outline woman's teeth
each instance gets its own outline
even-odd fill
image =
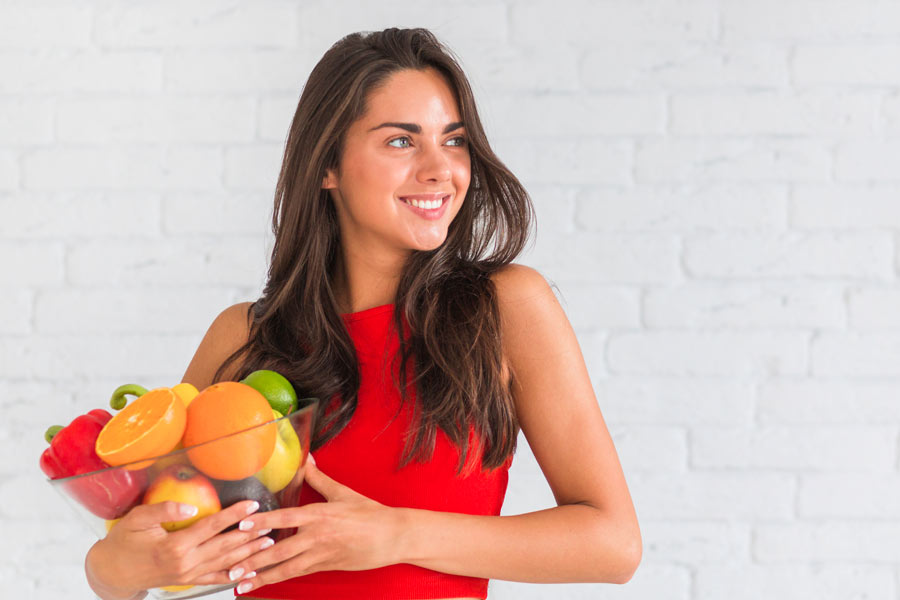
[[[407,203],[419,208],[428,209],[432,209],[439,208],[443,202],[443,197],[442,199],[431,201],[426,201],[403,199]]]

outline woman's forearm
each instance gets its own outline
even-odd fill
[[[405,508],[399,509],[400,539],[397,549],[402,562],[446,573],[512,581],[540,583],[580,582],[626,583],[631,578],[640,561],[641,549],[640,533],[633,527],[627,526],[590,506],[574,504],[513,516],[480,516]]]
[[[101,547],[102,542],[98,542],[91,547],[86,556],[85,561],[85,571],[87,579],[89,585],[101,600],[141,600],[147,595],[147,591],[141,591],[135,592],[130,590],[126,591],[112,586],[108,583],[103,576],[104,572],[104,567],[109,567],[109,561],[102,556]]]

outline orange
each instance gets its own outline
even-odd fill
[[[207,387],[194,398],[187,409],[187,423],[182,441],[190,460],[196,468],[209,477],[224,480],[239,480],[253,475],[265,465],[273,453],[277,436],[277,430],[272,411],[265,397],[251,386],[237,382],[221,382]]]
[[[119,412],[103,427],[95,443],[95,450],[99,458],[111,466],[127,465],[126,469],[133,470],[145,468],[154,462],[141,460],[147,458],[156,457],[170,452],[180,441],[186,425],[187,412],[183,401],[169,388],[159,388],[145,393]],[[142,461],[135,464],[127,464],[135,461]]]

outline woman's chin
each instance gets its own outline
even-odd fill
[[[447,236],[445,231],[441,235],[429,236],[422,236],[415,239],[411,242],[410,250],[421,251],[426,252],[435,250],[445,243]]]

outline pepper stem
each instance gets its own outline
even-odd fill
[[[48,428],[45,433],[45,439],[47,443],[51,443],[52,439],[65,427],[60,425],[55,425]]]
[[[148,392],[147,389],[137,384],[125,384],[120,386],[114,391],[110,400],[110,406],[115,410],[121,410],[127,403],[126,395],[131,395],[139,397]]]

